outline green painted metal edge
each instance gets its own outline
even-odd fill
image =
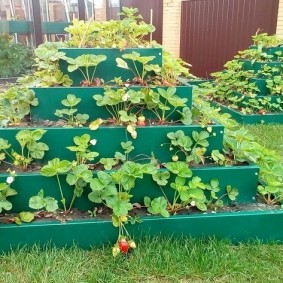
[[[104,92],[104,87],[54,87],[50,88],[32,88],[39,102],[39,105],[35,107],[31,106],[31,121],[36,122],[43,120],[51,120],[56,121],[60,118],[54,115],[56,109],[62,109],[66,107],[61,104],[62,100],[66,98],[68,94],[73,94],[77,97],[81,99],[81,102],[77,105],[78,113],[83,114],[88,114],[90,118],[89,119],[90,121],[99,118],[106,119],[111,117],[109,113],[105,107],[97,106],[95,101],[92,95],[101,94],[101,96]],[[188,98],[186,105],[191,109],[192,105],[192,86],[176,86],[176,95],[182,98]],[[179,115],[177,111],[173,116],[169,118],[179,120]],[[150,87],[156,91],[157,91],[157,87]],[[139,87],[133,87],[133,89],[142,89]],[[159,88],[168,88],[166,87],[158,87]]]
[[[127,228],[135,240],[146,236],[167,236],[204,237],[215,237],[219,239],[230,239],[233,243],[246,242],[252,239],[256,239],[264,242],[275,241],[283,242],[283,231],[281,227],[283,219],[283,211],[246,211],[225,213],[182,215],[177,215],[167,218],[163,218],[156,216],[143,217],[143,222],[135,225],[129,225]],[[58,247],[70,247],[75,244],[84,249],[111,243],[112,245],[117,239],[118,235],[118,231],[109,220],[100,220],[95,219],[91,220],[71,221],[63,224],[58,222],[49,222],[24,224],[19,226],[14,224],[0,224],[0,231],[1,237],[6,240],[0,242],[0,251],[5,252],[22,247],[30,247],[36,244],[42,245],[51,243]]]
[[[27,34],[31,34],[33,31],[33,23],[30,21],[0,21],[0,33],[8,33]]]
[[[277,114],[270,114],[260,115],[256,114],[252,115],[245,115],[239,112],[229,108],[219,103],[210,101],[211,105],[215,107],[220,107],[220,108],[223,113],[227,113],[231,115],[231,117],[239,123],[244,124],[260,124],[264,123],[266,124],[277,123],[279,124],[283,123],[283,113]]]
[[[114,157],[116,151],[122,151],[120,143],[128,140],[132,141],[135,148],[130,154],[130,158],[135,158],[139,155],[142,155],[142,158],[150,157],[152,152],[161,163],[164,162],[170,161],[174,151],[170,152],[169,145],[160,146],[163,144],[168,142],[167,133],[179,130],[183,130],[186,135],[191,136],[193,131],[201,132],[206,129],[198,125],[168,125],[166,126],[153,126],[137,127],[137,139],[133,139],[126,130],[126,127],[111,127],[103,126],[94,131],[84,127],[80,128],[44,128],[46,132],[41,140],[49,146],[49,151],[47,151],[42,162],[44,163],[56,157],[62,159],[75,160],[75,153],[68,150],[66,147],[74,145],[73,138],[76,136],[81,136],[88,133],[91,137],[91,139],[97,139],[97,144],[92,149],[100,154],[95,161],[96,162],[103,157]],[[211,125],[212,131],[208,139],[209,145],[206,154],[209,155],[213,149],[222,150],[224,126],[217,124],[215,125]],[[20,152],[20,148],[19,144],[15,138],[15,135],[22,129],[18,128],[0,128],[0,137],[4,139],[8,140],[14,150]],[[34,130],[36,128],[29,128],[30,130]],[[181,154],[179,159],[182,159]]]
[[[42,30],[43,34],[67,34],[67,31],[66,33],[65,28],[69,26],[72,23],[64,22],[43,22],[42,25]]]
[[[116,58],[122,58],[121,55],[132,53],[133,51],[137,52],[142,56],[152,56],[156,57],[149,63],[153,64],[162,65],[162,48],[128,48],[124,50],[120,50],[117,48],[61,48],[58,50],[65,53],[67,57],[75,58],[78,56],[85,54],[103,55],[107,56],[107,60],[99,64],[97,68],[95,73],[95,77],[102,78],[106,83],[112,80],[116,77],[121,77],[123,81],[134,79],[133,71],[117,67]],[[60,61],[60,68],[64,74],[68,74],[73,81],[73,86],[79,86],[81,81],[84,79],[83,76],[79,70],[69,73],[67,69],[68,65],[66,61]],[[130,60],[126,60],[130,68],[135,69],[133,64]],[[137,64],[137,69],[141,72],[142,68],[142,64]],[[90,68],[90,75],[92,72],[94,68]]]
[[[208,183],[212,179],[218,179],[220,186],[220,190],[217,194],[217,196],[225,196],[221,199],[226,203],[230,202],[226,196],[226,189],[227,185],[237,188],[239,192],[236,203],[255,203],[258,181],[258,176],[259,168],[253,164],[248,166],[228,166],[226,167],[214,166],[198,168],[191,168],[193,176],[199,176],[204,183]],[[37,195],[40,189],[44,189],[45,196],[51,196],[60,201],[61,198],[56,177],[45,177],[37,173],[18,173],[12,186],[18,193],[18,194],[9,198],[13,205],[11,212],[18,212],[30,210],[28,205],[30,197]],[[162,193],[159,186],[153,181],[151,175],[144,175],[143,179],[138,179],[136,182],[135,187],[130,191],[133,196],[132,201],[143,204],[144,197],[147,196],[151,198],[162,196]],[[88,200],[88,193],[92,190],[88,187],[84,189],[82,197],[76,199],[74,206],[75,207],[82,211],[92,210],[96,205]],[[61,175],[60,179],[67,206],[70,204],[73,192],[73,188],[66,183],[66,175]],[[174,194],[174,190],[170,187],[170,183],[174,181],[175,176],[172,176],[167,186],[163,187],[164,192],[170,201],[172,201]],[[0,182],[5,182],[8,175],[6,174],[0,174]],[[167,169],[160,169],[161,171],[165,171]],[[93,172],[95,178],[97,173]]]

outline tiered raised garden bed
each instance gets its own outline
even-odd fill
[[[138,156],[144,156],[148,159],[153,156],[158,160],[159,172],[169,171],[164,163],[171,161],[172,154],[168,147],[169,140],[166,134],[180,130],[190,137],[197,133],[205,132],[209,133],[207,139],[209,144],[203,158],[208,158],[213,150],[222,151],[224,129],[222,125],[213,123],[206,125],[195,124],[189,125],[173,124],[167,124],[136,126],[137,138],[134,140],[123,125],[100,126],[97,130],[93,131],[86,127],[39,127],[46,130],[41,141],[47,144],[49,149],[41,160],[41,166],[54,158],[66,159],[72,162],[76,159],[74,153],[65,148],[73,145],[73,137],[89,134],[91,138],[96,140],[95,151],[99,152],[99,158],[111,158],[120,148],[120,143],[124,141],[132,141],[134,149],[129,156],[129,160],[134,160]],[[142,223],[127,227],[131,235],[137,238],[143,235],[179,235],[228,237],[234,241],[244,241],[253,238],[264,240],[283,240],[283,233],[278,231],[283,215],[281,211],[250,211],[216,212],[198,212],[194,209],[184,210],[184,214],[164,218],[160,216],[149,216],[143,213],[141,217]],[[118,229],[113,226],[110,215],[99,215],[94,218],[72,219],[72,212],[65,217],[61,217],[57,220],[40,219],[32,223],[19,225],[15,224],[0,224],[0,234],[7,239],[0,244],[0,250],[4,251],[21,246],[30,246],[36,243],[45,244],[50,242],[60,247],[76,244],[83,248],[104,244],[117,240]],[[78,87],[81,78],[72,73],[75,84],[70,87],[33,88],[40,104],[31,109],[32,126],[25,128],[32,130],[37,129],[37,123],[47,120],[55,120],[54,112],[61,107],[60,103],[69,93],[81,98],[79,112],[88,114],[92,120],[100,118],[104,119],[111,118],[105,108],[97,106],[92,96],[96,94],[103,94],[103,87]],[[255,204],[259,169],[256,165],[243,164],[235,166],[221,166],[207,163],[191,168],[193,177],[199,177],[205,184],[213,179],[218,179],[220,189],[218,194],[226,205],[231,202],[227,196],[226,187],[230,186],[238,190],[237,204]],[[9,198],[13,206],[10,212],[14,213],[29,210],[29,199],[38,193],[40,189],[44,189],[45,195],[59,200],[61,196],[58,189],[58,184],[55,177],[45,177],[38,172],[18,172],[12,185],[16,190],[18,194]],[[143,179],[138,179],[135,186],[131,191],[132,197],[131,202],[138,203],[143,206],[144,197],[157,198],[163,195],[159,187],[152,179],[151,174],[144,174]],[[89,201],[88,196],[91,190],[87,185],[81,196],[74,201],[74,208],[85,212],[101,206]],[[16,134],[24,128],[0,128],[0,138],[8,140],[14,150],[19,151],[19,146],[15,139]],[[65,179],[66,174],[59,174],[66,203],[70,202],[73,192],[72,186],[68,185]],[[190,109],[192,104],[191,93],[191,87],[181,87],[177,89],[176,93],[179,97],[187,98],[186,106]],[[122,57],[117,49],[115,54],[107,50],[109,57],[113,57],[112,63],[106,61],[108,69],[114,69],[115,56]],[[168,183],[163,189],[168,200],[172,200],[174,192]],[[145,54],[156,56],[160,55],[160,50],[145,49]],[[0,173],[0,181],[5,183],[9,175],[5,173]],[[128,76],[123,70],[119,69],[115,75]],[[93,170],[93,177],[97,177],[99,171]],[[94,49],[94,52],[101,54],[104,50]],[[114,172],[117,168],[104,171],[108,173]],[[102,78],[104,73],[102,67],[100,71]],[[87,53],[92,54],[92,49],[88,49]],[[62,70],[67,71],[62,63]],[[171,175],[170,180],[174,179],[175,175]],[[191,178],[185,177],[187,183]],[[4,219],[10,216],[4,215]]]
[[[223,75],[222,83],[219,77],[220,83],[229,84],[232,91],[235,87],[238,93],[234,95],[243,96],[243,100],[231,104],[228,97],[227,99],[223,98],[219,101],[216,94],[213,98],[213,105],[220,107],[221,111],[230,114],[233,119],[240,123],[246,124],[269,123],[282,123],[283,119],[283,113],[282,109],[283,105],[281,86],[277,81],[281,80],[282,72],[282,67],[283,63],[282,58],[282,47],[261,47],[265,45],[261,41],[259,45],[254,45],[249,49],[239,52],[240,55],[234,56],[242,65],[242,69],[235,70],[246,74],[242,77],[238,77],[238,80],[231,81],[227,81]],[[245,81],[250,84],[250,90],[247,91],[248,84],[243,85],[244,80]],[[223,73],[229,71],[229,63]],[[270,107],[266,104],[267,99],[270,99],[269,103]],[[215,87],[218,88],[219,84],[216,81]],[[269,36],[265,36],[265,40],[268,41]],[[228,94],[228,88],[227,91],[227,97],[232,94]],[[255,107],[255,101],[257,101],[257,105]],[[255,40],[258,36],[254,36]]]

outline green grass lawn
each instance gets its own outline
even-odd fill
[[[75,247],[70,249],[62,249],[50,248],[42,250],[36,247],[28,251],[24,250],[1,256],[0,283],[17,283],[48,282],[60,283],[111,282],[119,283],[134,282],[197,282],[227,282],[231,283],[258,282],[283,282],[283,246],[274,244],[264,244],[256,243],[233,245],[229,242],[212,239],[207,240],[185,239],[167,239],[153,238],[139,241],[137,249],[130,255],[113,258],[111,252],[111,247],[107,247],[85,251]]]
[[[211,239],[207,240],[191,239],[169,239],[155,238],[138,241],[138,248],[127,256],[112,257],[111,246],[96,248],[87,252],[76,247],[69,249],[59,249],[51,247],[40,250],[37,246],[30,250],[20,250],[1,256],[0,283],[48,283],[54,282],[82,283],[107,282],[124,283],[131,282],[135,283],[142,282],[178,282],[182,283],[193,282],[197,283],[204,282],[213,282],[242,283],[251,282],[256,283],[283,282],[283,246],[279,244],[261,244],[256,242],[247,244],[234,245],[227,241]],[[259,143],[276,151],[283,158],[283,125],[277,126],[258,125],[247,127]],[[0,239],[6,241],[10,239]]]
[[[274,150],[280,155],[282,160],[283,160],[283,125],[248,125],[250,126],[246,126],[246,127],[255,138],[257,142],[266,147]]]

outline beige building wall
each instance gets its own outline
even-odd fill
[[[179,56],[180,46],[180,33],[181,11],[181,4],[182,0],[164,0],[163,5],[163,39],[163,45],[167,50],[171,52],[177,56]]]
[[[277,32],[276,32],[278,35],[283,37],[283,0],[279,0],[279,6],[278,17],[277,28]]]

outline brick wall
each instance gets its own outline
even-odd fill
[[[279,0],[279,7],[278,16],[277,29],[276,33],[280,36],[283,37],[283,0]]]
[[[180,44],[180,32],[181,10],[181,0],[164,0],[163,5],[164,5],[163,10],[164,8],[163,15],[163,44],[166,49],[171,52],[177,56],[179,56]]]

